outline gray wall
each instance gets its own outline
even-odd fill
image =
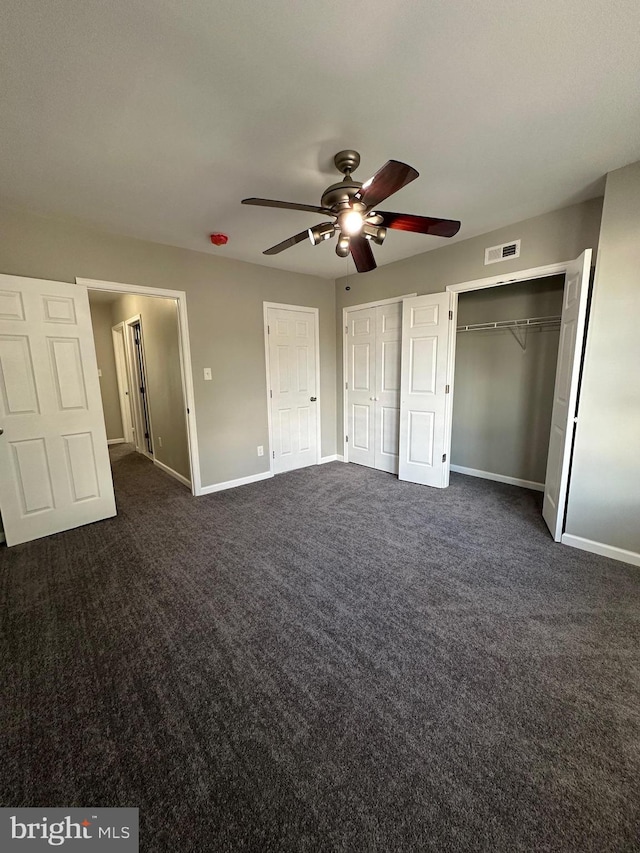
[[[608,174],[607,178],[598,256],[594,284],[577,426],[566,529],[567,533],[635,552],[640,552],[640,173],[640,162]]]
[[[320,308],[320,346],[322,454],[326,456],[336,453],[336,425],[335,294],[334,281],[243,263],[208,254],[107,234],[74,221],[39,216],[16,211],[0,210],[0,271],[9,274],[73,282],[76,276],[186,291],[191,345],[202,484],[209,485],[267,471],[270,465],[267,456],[257,458],[256,445],[268,446],[268,433],[263,322],[263,300]],[[212,367],[213,381],[203,381],[203,367]]]
[[[174,299],[147,297],[129,294],[120,298],[111,305],[111,321],[113,326],[137,315],[141,316],[148,388],[148,402],[152,427],[152,442],[155,459],[190,480],[187,428],[185,414],[186,406],[183,395],[180,361],[177,303]]]
[[[123,430],[119,399],[115,361],[112,337],[112,330],[111,307],[109,303],[93,301],[89,293],[91,317],[98,367],[102,374],[99,381],[107,436],[108,440],[123,438]]]
[[[498,275],[508,276],[510,272],[577,258],[584,249],[597,247],[603,199],[593,199],[470,239],[447,245],[443,239],[441,248],[394,263],[363,275],[354,274],[337,280],[336,285],[338,377],[337,387],[338,421],[337,447],[343,447],[342,409],[343,399],[342,354],[342,307],[415,292],[421,294],[443,291],[447,285]],[[520,258],[486,266],[484,264],[484,248],[516,239],[522,239]],[[391,231],[387,240],[401,240],[404,234]],[[384,246],[373,248],[379,260],[384,257]],[[345,291],[347,285],[351,290]]]
[[[524,351],[510,331],[503,330],[458,332],[457,338],[451,460],[452,464],[543,484],[545,477],[559,337],[559,329],[531,329],[526,335]],[[561,312],[564,275],[460,294],[457,325],[492,322],[533,317],[559,316]]]

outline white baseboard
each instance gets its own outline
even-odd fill
[[[544,483],[540,483],[479,470],[451,464],[450,469],[451,471],[467,475],[513,485],[520,487],[543,492],[544,490]]]
[[[190,480],[169,467],[165,464],[154,458],[154,464],[166,473],[191,489],[191,484]]]
[[[635,552],[623,549],[570,534],[564,533],[561,538],[561,542],[566,545],[620,561],[636,566],[640,566],[640,553]]]
[[[244,485],[268,479],[273,477],[273,474],[269,471],[258,474],[250,475],[242,478],[201,487],[199,495],[204,495],[233,488]]]
[[[118,439],[113,439],[107,440],[107,444],[109,445],[113,445],[122,443],[126,443],[124,438],[116,438]]]
[[[336,454],[324,457],[321,457],[319,464],[325,464],[330,462],[337,461],[343,462],[344,460],[342,455]]]

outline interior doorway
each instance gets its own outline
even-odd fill
[[[124,322],[127,359],[131,375],[129,383],[131,406],[135,424],[134,430],[136,450],[153,458],[154,453],[153,438],[153,432],[151,422],[151,406],[149,398],[149,387],[142,329],[142,316],[138,315]]]
[[[131,395],[127,364],[124,323],[120,322],[112,328],[112,337],[114,352],[116,376],[123,432],[123,438],[125,443],[135,444],[135,429],[133,423],[133,418],[131,402]]]
[[[183,340],[181,334],[179,301],[170,291],[168,296],[145,292],[144,288],[121,290],[119,285],[103,289],[103,282],[95,282],[88,290],[107,438],[113,455],[116,451],[115,445],[122,445],[115,457],[120,461],[126,452],[138,454],[193,491],[199,486],[193,479],[194,465],[190,426],[192,420],[189,402],[189,390],[186,382]]]

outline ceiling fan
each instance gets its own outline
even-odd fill
[[[351,253],[358,273],[363,273],[376,269],[376,264],[371,247],[371,242],[382,245],[388,228],[444,237],[453,237],[462,225],[459,221],[383,211],[377,209],[377,205],[418,177],[419,173],[408,165],[391,159],[363,184],[350,177],[360,162],[360,154],[353,150],[344,150],[334,156],[335,167],[344,175],[342,181],[332,184],[323,193],[320,206],[258,198],[243,199],[242,204],[307,211],[333,217],[333,221],[327,221],[299,233],[265,250],[264,255],[274,255],[301,242],[307,237],[314,246],[338,233],[336,253],[339,257],[346,257]]]

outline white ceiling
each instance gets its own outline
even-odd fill
[[[112,304],[122,297],[122,293],[111,291],[88,290],[88,297],[90,304]]]
[[[325,0],[321,4],[298,0],[0,0],[0,193],[7,203],[40,212],[81,218],[110,231],[271,266],[330,277],[346,274],[347,262],[334,256],[334,240],[314,248],[306,241],[274,257],[264,257],[262,250],[323,219],[312,214],[240,206],[242,197],[259,196],[317,204],[324,188],[339,178],[331,159],[340,148],[357,148],[363,161],[355,176],[363,181],[390,157],[417,167],[421,177],[382,205],[383,209],[462,219],[458,240],[600,194],[606,172],[640,159],[640,3],[636,0],[515,0],[419,0]],[[379,265],[435,248],[445,240],[393,231],[375,253]],[[215,249],[207,240],[213,230],[229,234],[229,245]]]

